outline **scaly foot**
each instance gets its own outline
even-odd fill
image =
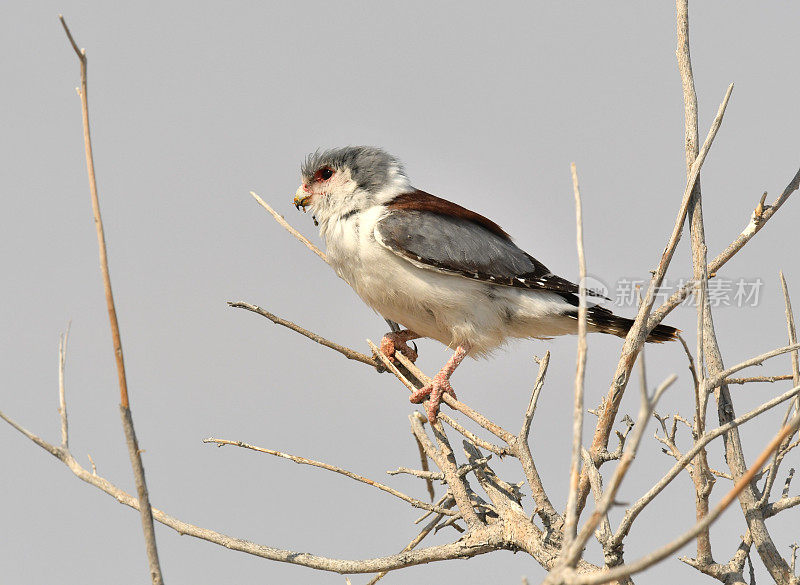
[[[423,401],[427,395],[429,397],[428,401],[424,403],[430,424],[435,424],[442,398],[445,393],[450,394],[453,398],[457,398],[449,380],[450,377],[461,362],[468,354],[471,348],[469,343],[464,343],[457,347],[454,353],[445,365],[434,377],[430,383],[413,392],[410,397],[411,402],[417,404]]]
[[[435,424],[438,414],[443,395],[449,394],[456,399],[455,393],[447,377],[442,375],[441,372],[432,379],[430,383],[414,391],[410,396],[410,401],[415,404],[419,404],[428,399],[425,403],[425,407],[428,418],[431,424]]]
[[[394,363],[396,363],[395,353],[398,351],[403,355],[413,362],[417,359],[418,355],[416,351],[407,345],[407,341],[418,338],[420,336],[408,329],[403,331],[387,333],[381,340],[380,347],[380,351]]]

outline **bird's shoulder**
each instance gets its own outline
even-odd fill
[[[453,202],[418,189],[398,194],[386,204],[387,211],[408,211],[425,212],[460,220],[480,226],[499,237],[511,241],[510,236],[497,223],[482,215]]]
[[[552,273],[544,264],[518,247],[499,225],[482,215],[450,201],[419,190],[398,195],[385,204],[384,210],[374,229],[375,240],[383,247],[420,268],[462,277],[493,285],[576,294],[579,290],[577,285]]]

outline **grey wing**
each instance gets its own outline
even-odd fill
[[[378,221],[375,231],[377,241],[392,252],[423,268],[498,285],[576,294],[580,291],[577,285],[552,273],[541,263],[515,245],[510,239],[493,232],[481,225],[466,219],[427,211],[413,210],[391,211]]]

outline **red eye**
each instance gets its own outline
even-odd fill
[[[323,167],[317,171],[314,175],[314,180],[318,182],[326,181],[331,178],[334,172],[331,168],[327,167]]]

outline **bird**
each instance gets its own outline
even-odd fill
[[[433,338],[455,351],[429,383],[410,394],[411,403],[424,403],[429,421],[435,424],[444,393],[456,397],[449,379],[466,356],[483,357],[513,338],[547,339],[560,335],[578,333],[579,286],[551,272],[544,264],[517,246],[507,232],[489,218],[450,201],[413,187],[399,159],[377,146],[348,146],[310,153],[301,165],[301,183],[294,196],[295,208],[310,211],[326,246],[327,262],[367,305],[384,317],[393,329],[381,339],[380,351],[393,361],[397,350],[413,361],[418,355],[407,343],[418,338]],[[594,303],[587,308],[587,330],[625,337],[634,322]],[[663,342],[676,339],[679,330],[661,323],[649,332],[647,342]],[[594,297],[603,296],[593,291],[586,291]]]

